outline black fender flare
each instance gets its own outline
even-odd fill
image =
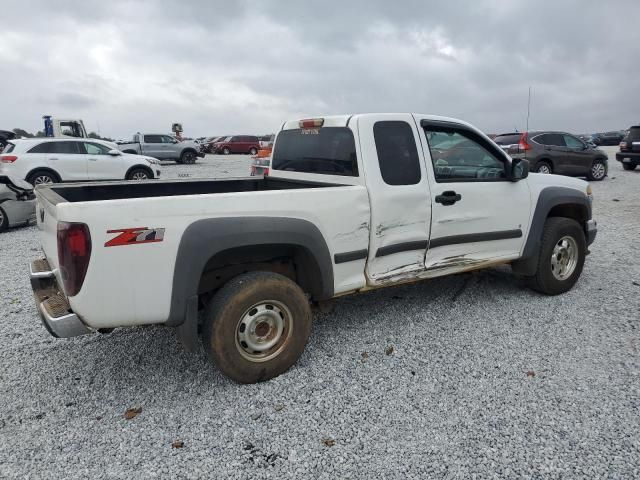
[[[540,248],[540,244],[545,223],[549,215],[553,208],[564,205],[577,205],[584,209],[585,223],[581,225],[586,235],[586,221],[592,220],[592,208],[591,203],[585,193],[575,189],[567,187],[555,187],[551,186],[543,189],[540,193],[537,201],[526,241],[521,258],[512,264],[514,272],[525,275],[533,275],[537,267]]]
[[[333,266],[329,249],[321,232],[314,224],[306,220],[291,218],[269,217],[234,217],[205,219],[196,221],[187,227],[181,238],[177,253],[172,286],[170,312],[165,325],[176,326],[186,323],[197,322],[198,287],[203,270],[209,260],[219,253],[239,247],[246,247],[275,244],[302,247],[310,254],[317,264],[319,276],[314,300],[325,300],[334,296]]]

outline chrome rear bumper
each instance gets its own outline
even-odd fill
[[[58,285],[55,276],[46,259],[32,261],[30,268],[30,278],[35,300],[44,326],[51,335],[58,338],[67,338],[92,333],[91,329],[84,324],[76,314],[72,312],[67,298]]]

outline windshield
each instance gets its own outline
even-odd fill
[[[285,130],[280,132],[277,137],[272,158],[272,169],[277,170],[346,176],[358,176],[358,171],[354,137],[350,129],[345,127],[327,127],[323,128]]]

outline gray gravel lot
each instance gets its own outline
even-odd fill
[[[301,360],[291,371],[264,384],[245,386],[233,384],[207,363],[203,354],[185,354],[171,329],[154,328],[122,329],[110,334],[60,340],[50,337],[39,322],[29,286],[28,261],[38,256],[37,228],[14,229],[0,236],[0,337],[0,477],[5,478],[315,478],[640,478],[640,257],[637,252],[640,229],[640,171],[624,172],[611,156],[609,179],[593,185],[599,233],[577,287],[563,296],[545,297],[530,291],[505,268],[455,276],[343,298],[331,314],[317,314],[311,340]],[[247,174],[249,157],[209,157],[192,166],[165,166],[166,177],[192,172],[194,176]],[[124,411],[137,406],[143,409],[134,419],[125,420]],[[179,439],[183,448],[171,447]]]

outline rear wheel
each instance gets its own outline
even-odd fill
[[[271,272],[251,272],[239,276],[231,280],[216,293],[207,305],[202,334],[202,342],[208,356],[225,375],[240,383],[254,383],[270,379],[288,370],[301,356],[311,331],[311,313],[309,301],[299,286],[287,277]]]
[[[194,164],[196,160],[196,156],[195,152],[191,151],[185,151],[187,152],[183,152],[180,158],[180,163],[187,164]]]
[[[127,176],[127,180],[136,180],[138,181],[147,180],[151,178],[149,172],[146,170],[142,168],[135,168],[129,172]]]
[[[255,147],[252,147],[249,151],[250,155],[256,155],[258,151],[257,150]]]
[[[551,164],[545,161],[541,161],[536,164],[536,165],[534,169],[534,172],[538,173],[547,174],[551,174],[553,170],[552,169]]]
[[[8,227],[8,219],[5,211],[0,206],[0,232],[6,230]]]
[[[537,271],[533,276],[528,278],[531,288],[547,295],[556,295],[570,290],[576,283],[583,268],[586,252],[586,241],[584,233],[580,225],[575,220],[562,217],[553,217],[547,219],[544,227],[538,261]]]
[[[587,178],[592,181],[601,181],[606,177],[607,173],[607,169],[605,163],[601,160],[597,160],[593,162],[592,166],[587,175]]]
[[[629,171],[631,171],[635,169],[636,168],[636,164],[630,163],[622,163],[623,169]]]
[[[35,186],[43,184],[48,184],[60,182],[60,178],[55,174],[49,171],[45,170],[40,170],[32,173],[26,178],[27,182]]]

